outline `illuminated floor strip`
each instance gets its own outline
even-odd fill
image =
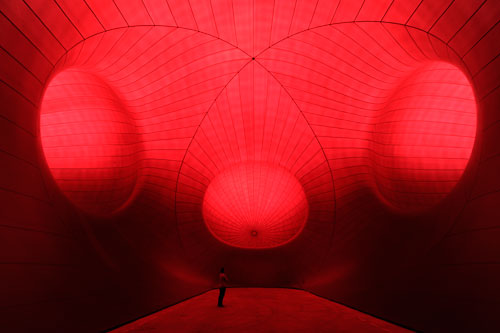
[[[223,308],[217,308],[218,290],[213,290],[121,327],[112,331],[113,333],[128,332],[409,332],[408,330],[358,311],[300,290],[272,288],[232,288],[227,290]]]

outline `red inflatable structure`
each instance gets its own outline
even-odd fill
[[[428,331],[489,330],[500,326],[500,173],[500,42],[500,3],[495,0],[188,0],[10,0],[0,2],[1,45],[0,180],[1,326],[12,330],[97,331],[110,328],[212,288],[220,266],[231,272],[232,281],[239,286],[288,287],[303,289],[414,329]]]

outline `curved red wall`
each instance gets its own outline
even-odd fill
[[[490,329],[498,325],[500,262],[498,146],[500,64],[498,47],[500,8],[495,1],[436,1],[432,0],[332,1],[109,1],[29,0],[1,2],[2,78],[0,212],[2,313],[0,327],[68,331],[94,331],[109,328],[213,287],[218,268],[224,265],[234,284],[245,286],[277,286],[301,288],[419,330]]]

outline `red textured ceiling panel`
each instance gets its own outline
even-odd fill
[[[330,161],[340,206],[343,197],[363,187],[372,187],[376,193],[386,193],[381,199],[408,213],[431,207],[450,192],[464,170],[474,144],[476,120],[475,102],[470,84],[461,70],[453,65],[432,61],[443,59],[424,33],[397,25],[385,25],[373,23],[347,24],[315,29],[290,38],[260,55],[259,60],[284,86],[305,115]],[[451,109],[447,114],[443,109]]]
[[[150,193],[159,203],[174,210],[182,239],[187,242],[203,243],[207,234],[202,212],[203,196],[213,180],[237,163],[257,163],[272,164],[289,172],[303,187],[310,213],[305,228],[327,235],[333,231],[335,206],[348,204],[342,199],[361,189],[371,191],[380,204],[407,213],[425,210],[435,205],[451,191],[463,172],[474,144],[475,128],[475,102],[469,83],[459,68],[446,62],[448,51],[423,33],[396,25],[364,23],[320,27],[297,34],[265,50],[254,58],[227,42],[192,30],[163,27],[141,27],[116,30],[93,37],[71,50],[58,67],[63,71],[54,79],[44,98],[44,112],[48,112],[55,97],[67,101],[55,106],[71,119],[91,119],[93,110],[108,116],[102,119],[110,124],[122,122],[125,114],[131,127],[111,130],[120,137],[100,143],[127,146],[130,151],[108,152],[112,156],[127,156],[103,163],[100,150],[86,152],[86,163],[77,168],[74,159],[69,159],[71,140],[65,143],[67,166],[52,158],[62,155],[52,137],[69,133],[82,136],[77,143],[88,146],[88,129],[77,124],[80,132],[59,126],[48,129],[42,120],[42,140],[48,162],[62,188],[78,205],[87,195],[107,206],[94,192],[105,188],[114,204],[108,209],[88,209],[89,202],[82,205],[87,211],[110,214],[125,202],[133,189],[140,193]],[[116,92],[111,98],[77,101],[78,93],[102,95],[103,85]],[[89,167],[107,168],[113,175],[101,174],[103,183],[98,185],[97,176],[84,175]],[[82,73],[71,77],[71,88],[58,88],[58,83],[70,73]],[[99,91],[88,90],[90,75],[100,84]],[[78,176],[60,171],[80,169]],[[115,104],[124,110],[120,114],[112,111]],[[263,241],[254,247],[266,247]],[[62,133],[54,133],[54,128],[60,128]],[[140,145],[141,154],[134,153]],[[119,172],[112,172],[113,164]]]
[[[252,61],[239,72],[221,93],[200,125],[186,154],[178,180],[176,209],[179,218],[178,222],[182,233],[185,225],[191,232],[194,222],[203,228],[200,211],[203,194],[213,179],[235,164],[244,163],[262,163],[277,167],[265,168],[277,176],[298,180],[302,189],[297,189],[297,195],[305,191],[310,209],[310,227],[325,221],[318,217],[322,215],[329,219],[333,215],[333,185],[330,171],[323,152],[308,123],[286,91],[280,85],[264,68]],[[291,207],[291,202],[281,201],[287,207]],[[325,203],[329,203],[331,207],[325,210]],[[254,194],[268,197],[268,193]],[[287,212],[288,208],[282,207],[283,213]],[[261,190],[266,191],[265,187],[260,186]],[[332,226],[325,226],[326,231]],[[281,167],[286,171],[280,172]]]

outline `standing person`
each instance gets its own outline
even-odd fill
[[[223,266],[220,270],[219,277],[219,292],[218,303],[218,307],[223,307],[223,300],[226,290],[226,286],[228,279],[224,272],[224,268]]]

